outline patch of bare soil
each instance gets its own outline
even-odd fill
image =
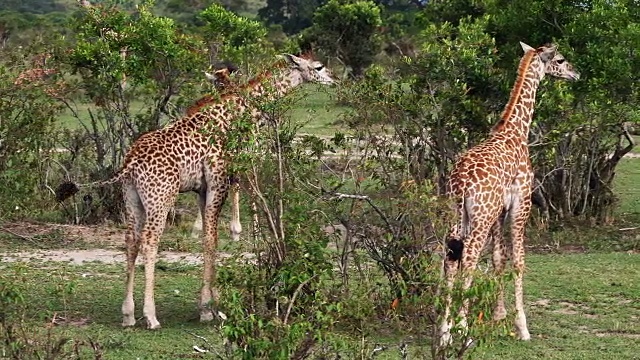
[[[554,304],[560,307],[551,311],[553,312],[565,315],[579,315],[590,319],[597,318],[597,315],[591,314],[589,307],[583,304],[579,304],[563,301],[561,301]],[[530,306],[546,308],[550,307],[552,303],[550,299],[540,299],[530,303],[532,305]]]
[[[595,331],[593,332],[596,337],[622,337],[632,339],[640,339],[640,333],[635,333],[619,331]]]
[[[596,318],[597,316],[588,312],[591,309],[587,306],[582,304],[577,304],[569,302],[562,301],[557,304],[562,307],[553,311],[553,312],[568,315],[580,315],[586,318]]]
[[[18,252],[0,253],[0,263],[19,262],[67,262],[71,264],[78,265],[95,262],[106,264],[124,263],[126,259],[124,251],[109,249],[75,249],[73,250],[39,250]],[[172,263],[176,262],[197,265],[202,263],[202,255],[198,253],[175,252],[169,251],[163,251],[158,254],[157,260]],[[242,252],[236,259],[241,262],[254,263],[256,258],[255,254],[247,252]],[[234,255],[222,252],[218,252],[217,257],[217,262],[221,265],[225,260],[232,259]],[[138,264],[143,264],[144,260],[143,256],[139,255],[136,262]]]
[[[5,253],[0,253],[0,262],[18,262],[22,261],[37,262],[66,262],[76,265],[80,265],[85,263],[98,262],[106,264],[123,263],[127,260],[124,251],[109,249],[80,249],[76,250],[40,250]],[[200,254],[183,253],[175,252],[162,252],[158,254],[158,261],[177,262],[182,262],[192,264],[200,264],[202,261]],[[137,263],[142,265],[143,261],[143,256],[138,256]],[[221,257],[229,257],[226,254]]]
[[[103,225],[95,226],[86,226],[40,223],[24,222],[0,223],[0,230],[22,239],[42,249],[35,250],[4,252],[0,252],[0,263],[25,261],[34,262],[65,262],[78,265],[86,263],[97,262],[108,264],[122,263],[126,261],[125,252],[121,248],[124,244],[124,230]],[[162,251],[158,255],[158,261],[187,263],[196,265],[202,263],[202,255],[197,253]],[[76,244],[87,244],[98,245],[101,248],[79,249],[69,249]],[[242,253],[239,257],[241,261],[253,262],[256,256],[251,253]],[[232,257],[231,254],[219,252],[217,260],[221,262]],[[136,262],[142,265],[144,257],[140,254]]]
[[[584,334],[592,334],[599,338],[606,337],[620,337],[632,339],[640,339],[640,333],[627,332],[623,331],[607,331],[591,329],[586,326],[579,326],[579,331]]]
[[[12,222],[8,223],[0,224],[0,231],[5,232],[29,242],[33,245],[40,247],[48,247],[47,241],[55,241],[57,245],[61,246],[70,245],[83,242],[108,247],[115,247],[124,245],[124,229],[115,228],[102,225],[90,226],[27,222]]]
[[[551,301],[550,299],[540,299],[531,303],[532,306],[547,307],[550,305]]]

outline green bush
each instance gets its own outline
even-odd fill
[[[0,57],[0,125],[0,196],[0,218],[18,217],[27,214],[33,215],[43,210],[42,199],[51,195],[42,187],[45,173],[45,159],[55,147],[56,135],[55,120],[62,110],[62,104],[55,98],[51,96],[49,90],[55,91],[57,76],[37,81],[28,80],[21,84],[14,84],[21,72],[34,69],[33,64],[24,64],[24,59],[34,56],[36,51],[43,51],[34,45],[22,52],[13,53],[11,57],[7,56]]]

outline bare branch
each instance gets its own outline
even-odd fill
[[[44,248],[34,240],[33,237],[25,236],[17,233],[4,227],[0,227],[0,231],[2,231],[9,234],[29,242],[38,248]]]
[[[640,226],[636,227],[630,227],[617,229],[620,231],[628,231],[633,230],[640,229]]]
[[[350,199],[366,201],[374,210],[381,218],[384,221],[387,228],[390,232],[394,233],[393,228],[390,222],[387,217],[378,206],[375,205],[372,200],[368,196],[364,195],[346,194],[342,193],[334,192],[332,197],[329,199],[342,199],[346,198]]]
[[[317,276],[317,274],[312,276],[308,279],[299,284],[295,291],[294,292],[290,302],[289,303],[283,322],[284,325],[286,325],[291,311],[294,303],[298,295],[302,288],[306,285]]]

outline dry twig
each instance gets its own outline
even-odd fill
[[[0,231],[2,231],[9,234],[29,242],[38,248],[43,248],[40,244],[33,239],[33,237],[22,235],[15,232],[4,227],[0,227]]]

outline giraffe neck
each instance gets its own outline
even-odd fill
[[[282,62],[277,63],[275,72],[267,71],[257,76],[248,83],[245,92],[251,97],[257,97],[266,101],[271,101],[283,97],[290,91],[302,83],[303,81],[300,73],[289,68]]]
[[[275,100],[285,95],[303,82],[300,73],[286,66],[285,62],[279,62],[274,65],[276,70],[263,72],[252,79],[245,85],[231,86],[218,95],[207,95],[195,102],[187,111],[186,116],[177,123],[185,123],[190,127],[201,128],[208,124],[215,124],[225,131],[229,126],[230,122],[237,118],[246,111],[251,111],[254,122],[261,117],[255,106],[256,98],[261,102]],[[232,109],[222,110],[216,105],[229,104]]]
[[[504,110],[499,121],[492,129],[491,135],[498,134],[505,134],[521,138],[524,143],[527,143],[530,125],[532,120],[536,98],[536,93],[540,83],[545,74],[542,63],[535,50],[531,50],[522,57],[519,65],[517,78],[513,88],[512,88],[509,101]]]

